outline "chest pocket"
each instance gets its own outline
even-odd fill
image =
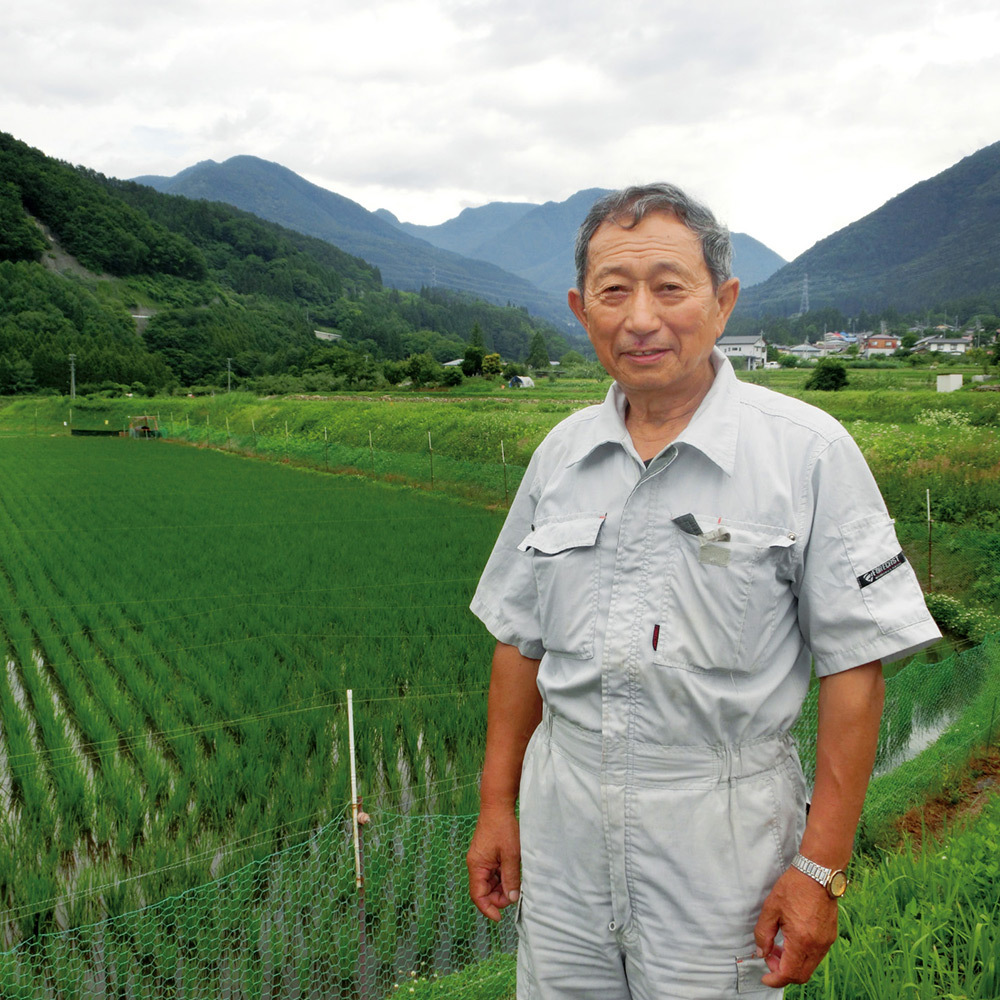
[[[537,591],[543,645],[547,651],[585,660],[593,656],[599,579],[598,538],[605,519],[605,513],[586,512],[541,519],[532,525],[531,531],[517,547],[522,551],[530,551]]]
[[[689,514],[669,525],[676,554],[666,585],[654,663],[698,670],[719,669],[744,673],[753,669],[762,631],[767,629],[784,606],[794,600],[788,580],[791,551],[797,536],[790,530],[744,522],[722,521],[715,515]]]

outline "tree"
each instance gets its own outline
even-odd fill
[[[502,362],[499,353],[492,353],[484,356],[482,362],[482,373],[485,378],[495,378],[501,374],[502,370]]]
[[[844,364],[831,358],[824,358],[818,363],[817,367],[806,381],[804,388],[808,390],[812,389],[826,391],[836,391],[848,385],[846,370]]]
[[[440,384],[444,386],[457,386],[462,384],[464,377],[461,368],[456,366],[449,366],[444,368],[440,378]]]
[[[18,189],[11,183],[0,184],[0,260],[24,261],[37,261],[48,247],[38,230],[26,217],[22,208]]]
[[[414,355],[405,362],[407,373],[415,387],[419,387],[425,384],[437,382],[441,367],[434,358],[427,354]]]
[[[469,345],[466,350],[461,366],[463,374],[468,377],[482,374],[483,368],[484,350],[480,347]]]
[[[33,391],[36,387],[35,380],[31,364],[16,351],[9,356],[0,353],[0,396]]]
[[[540,331],[536,331],[532,338],[527,359],[528,366],[536,369],[541,368],[548,369],[550,366],[550,359],[544,337]]]
[[[468,343],[470,347],[478,348],[485,353],[486,347],[481,326],[478,321],[474,321]]]
[[[968,349],[964,356],[964,361],[982,368],[983,375],[988,372],[988,368],[991,362],[991,355],[985,348],[979,347]]]
[[[407,375],[407,362],[403,361],[394,361],[390,360],[383,363],[382,369],[384,377],[387,383],[394,386],[399,384]]]

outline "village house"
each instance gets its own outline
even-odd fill
[[[879,333],[870,333],[859,336],[860,355],[865,358],[876,356],[893,354],[900,346],[900,337]]]
[[[963,354],[972,347],[972,336],[946,337],[939,334],[918,339],[913,348],[914,353],[924,353]]]
[[[726,355],[737,370],[752,370],[763,367],[767,358],[767,346],[762,334],[756,335],[725,335],[717,341],[717,346]]]
[[[804,361],[815,360],[819,358],[822,354],[819,348],[813,344],[803,343],[786,349],[786,353],[790,354]]]

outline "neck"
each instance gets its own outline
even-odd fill
[[[647,393],[628,391],[626,395],[628,403],[625,418],[626,426],[640,458],[644,461],[648,461],[674,440],[686,427],[711,388],[715,377],[715,372],[710,363],[705,377],[685,390],[667,395],[660,393]]]

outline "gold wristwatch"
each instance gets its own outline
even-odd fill
[[[838,899],[843,896],[849,883],[845,871],[841,869],[832,869],[821,866],[797,853],[791,862],[792,866],[819,883],[824,887],[831,898]]]

